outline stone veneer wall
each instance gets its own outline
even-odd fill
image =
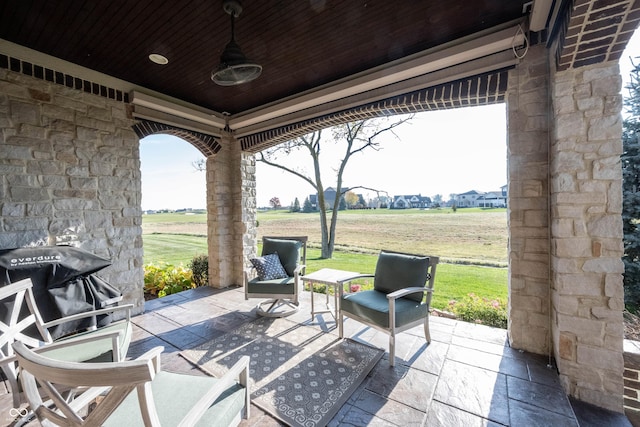
[[[256,182],[256,160],[254,154],[242,153],[242,185],[243,189],[242,212],[243,223],[245,227],[243,237],[243,241],[245,269],[251,268],[250,259],[256,257],[257,245],[257,205]]]
[[[537,353],[554,355],[565,391],[578,399],[619,412],[623,411],[623,341],[622,230],[621,115],[622,101],[620,93],[621,80],[617,64],[599,64],[558,72],[552,69],[543,46],[534,46],[509,77],[508,112],[508,140],[509,302],[509,336],[512,347]]]
[[[548,78],[547,53],[541,45],[530,48],[526,57],[515,69],[510,71],[507,103],[508,149],[508,199],[509,265],[509,336],[511,345],[516,348],[540,354],[548,354],[550,350],[549,279],[550,266],[549,262],[548,189]]]
[[[236,140],[229,135],[224,135],[221,141],[221,149],[216,154],[207,158],[207,206],[209,273],[209,286],[220,287],[243,284],[243,274],[246,258],[243,244],[247,238],[251,223],[244,223],[250,220],[250,216],[255,214],[247,204],[255,203],[255,197],[251,197],[249,192],[253,186],[255,192],[255,171],[251,172],[250,167],[252,155],[242,153],[239,145]]]
[[[553,73],[552,94],[555,121],[551,150],[551,230],[553,333],[554,353],[563,385],[569,394],[583,401],[620,412],[623,410],[623,292],[622,193],[622,174],[620,156],[622,152],[621,79],[617,63],[604,63]]]
[[[123,292],[125,302],[136,304],[136,310],[141,312],[143,305],[143,259],[141,217],[141,180],[138,138],[131,129],[133,123],[127,112],[127,104],[9,71],[0,68],[0,249],[35,245],[67,243],[112,260],[112,265],[99,273],[103,278]]]

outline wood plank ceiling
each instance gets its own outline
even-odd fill
[[[236,39],[246,56],[263,66],[263,73],[257,80],[240,86],[222,87],[215,85],[210,78],[211,71],[217,67],[222,50],[231,37],[230,17],[222,10],[222,0],[162,0],[113,0],[107,1],[83,0],[1,0],[0,5],[0,38],[109,75],[211,110],[233,114],[256,108],[447,42],[522,18],[526,0],[424,0],[418,1],[348,0],[244,0],[242,13],[236,21]],[[159,53],[170,59],[167,65],[153,64],[147,57],[152,53]]]

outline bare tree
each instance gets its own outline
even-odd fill
[[[322,132],[318,131],[299,137],[257,154],[257,161],[283,170],[296,176],[310,184],[318,195],[317,205],[320,213],[320,222],[322,242],[321,257],[327,259],[332,257],[335,243],[335,234],[340,200],[343,194],[343,174],[351,157],[368,149],[378,150],[381,148],[377,139],[382,133],[390,132],[397,137],[393,131],[396,127],[413,119],[410,115],[392,122],[387,118],[363,120],[341,125],[331,128],[334,143],[344,147],[339,165],[335,170],[336,176],[336,195],[331,208],[331,219],[327,218],[327,209],[325,201],[325,188],[321,172]],[[313,174],[306,172],[302,169],[288,166],[281,161],[283,156],[285,157],[298,150],[306,151],[310,155],[313,166]],[[359,188],[365,189],[379,193],[384,191],[359,186],[347,189],[352,190]]]
[[[270,204],[274,210],[279,208],[281,207],[281,203],[278,197],[272,197],[269,201]]]

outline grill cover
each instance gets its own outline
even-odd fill
[[[31,278],[37,306],[44,320],[48,321],[70,315],[107,307],[115,304],[123,298],[120,291],[99,277],[95,273],[110,265],[110,261],[78,248],[67,246],[41,246],[35,247],[0,250],[0,287],[27,278]],[[111,316],[105,315],[76,322],[70,322],[57,326],[50,331],[54,339],[92,326],[103,326],[111,322]],[[8,309],[0,304],[0,316],[5,317]]]

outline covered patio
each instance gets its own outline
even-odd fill
[[[208,252],[210,287],[224,289],[242,283],[243,271],[257,251],[255,152],[311,131],[362,118],[505,102],[508,118],[509,327],[506,337],[510,346],[555,361],[563,391],[574,398],[620,413],[624,412],[623,309],[622,265],[621,80],[617,62],[640,19],[640,2],[631,0],[433,1],[410,2],[248,1],[235,26],[244,53],[264,67],[260,78],[236,87],[217,86],[209,78],[230,35],[229,17],[219,1],[201,0],[178,6],[162,0],[79,2],[33,0],[0,4],[0,248],[70,243],[114,261],[104,277],[123,292],[125,301],[134,304],[138,313],[151,310],[144,303],[139,139],[156,132],[177,135],[194,145],[207,157]]]
[[[631,426],[625,415],[570,399],[563,391],[556,370],[547,357],[519,351],[509,347],[506,330],[431,316],[432,343],[427,346],[421,326],[399,335],[397,341],[397,364],[393,369],[389,367],[387,352],[330,422],[331,426],[481,426],[487,425],[522,426]],[[163,369],[200,375],[206,375],[180,355],[181,350],[195,347],[256,319],[255,300],[245,301],[242,288],[234,287],[223,289],[204,287],[146,302],[145,313],[133,318],[134,334],[128,356],[135,357],[156,346],[166,347],[162,357]],[[318,315],[311,321],[309,291],[302,293],[301,310],[288,319],[301,324],[313,324],[320,334],[337,334],[333,318],[330,314]],[[387,347],[387,336],[348,319],[345,324],[346,335],[383,349]],[[253,404],[250,418],[242,422],[241,426],[276,426],[285,425]],[[8,414],[12,406],[11,397],[4,386],[0,392],[0,414]],[[8,419],[1,418],[2,425],[9,424]]]

